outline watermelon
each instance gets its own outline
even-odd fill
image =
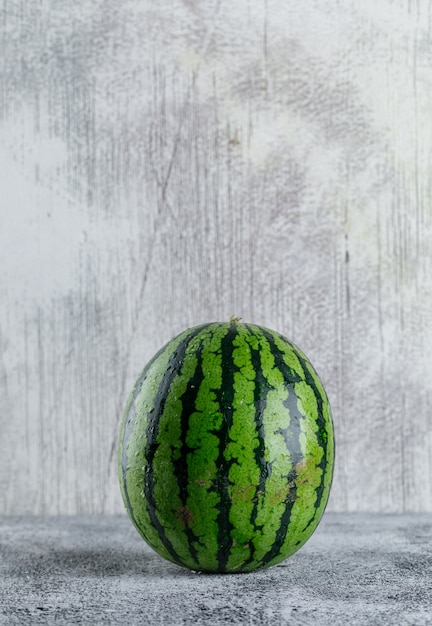
[[[290,341],[278,333],[262,326],[242,323],[232,317],[231,322],[209,323],[188,329],[171,340],[153,357],[140,374],[128,399],[121,426],[118,460],[120,485],[125,507],[137,531],[157,553],[175,564],[197,571],[220,573],[248,572],[277,564],[298,550],[313,533],[323,514],[330,491],[334,461],[334,439],[332,418],[327,395],[315,370],[306,356]]]

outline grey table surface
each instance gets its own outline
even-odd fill
[[[427,514],[379,515],[327,513],[314,535],[302,549],[282,564],[257,573],[234,575],[207,575],[194,573],[171,564],[153,553],[137,534],[126,516],[104,516],[33,518],[0,517],[0,624],[202,624],[211,625],[234,624],[362,624],[432,624],[432,516]]]

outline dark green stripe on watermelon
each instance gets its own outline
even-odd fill
[[[189,421],[192,414],[196,408],[197,395],[204,377],[202,366],[202,345],[199,346],[195,353],[197,360],[197,365],[194,374],[188,381],[186,390],[184,394],[180,399],[182,404],[181,423],[181,445],[178,453],[178,457],[173,460],[173,464],[177,478],[181,503],[181,508],[177,510],[177,514],[184,522],[185,533],[188,543],[190,554],[196,565],[198,565],[198,555],[195,543],[199,543],[199,539],[192,531],[189,524],[189,520],[191,513],[188,507],[188,487],[189,481],[188,462],[188,458],[193,449],[188,446],[187,441],[187,436],[189,428]]]
[[[219,548],[217,556],[218,567],[220,572],[225,572],[232,544],[232,526],[230,519],[231,500],[229,494],[229,469],[233,462],[225,457],[226,446],[229,441],[230,429],[232,425],[234,392],[234,374],[237,369],[233,362],[233,341],[237,333],[236,326],[233,322],[230,327],[228,332],[221,342],[222,366],[222,384],[220,389],[216,391],[217,398],[223,418],[221,430],[217,433],[219,440],[219,454],[217,459],[218,475],[217,485],[221,500],[217,506],[219,513],[217,520],[219,530],[218,539]]]
[[[257,434],[258,444],[255,449],[255,461],[259,469],[259,481],[256,488],[254,505],[251,516],[251,522],[256,531],[262,531],[264,524],[257,524],[257,518],[259,503],[260,499],[265,495],[267,477],[271,474],[271,463],[265,459],[265,452],[266,448],[265,437],[265,432],[263,418],[263,412],[265,408],[268,394],[270,387],[267,380],[263,374],[259,348],[255,349],[251,346],[251,362],[256,374],[255,377],[254,402],[255,408],[255,419]],[[248,562],[252,562],[254,557],[255,547],[251,541],[251,553]],[[249,329],[252,335],[254,333]]]

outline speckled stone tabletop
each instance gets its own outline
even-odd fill
[[[388,625],[415,625],[432,624],[432,515],[376,515],[327,513],[314,535],[302,549],[282,564],[257,573],[234,575],[202,575],[173,565],[154,554],[139,537],[126,516],[39,518],[0,518],[0,624],[126,624],[218,625],[235,624],[307,625],[311,624]]]

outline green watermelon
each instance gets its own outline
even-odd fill
[[[199,571],[225,573],[248,572],[277,564],[298,550],[314,532],[325,509],[331,485],[334,461],[334,433],[328,398],[316,372],[307,358],[294,344],[278,333],[264,327],[239,322],[233,318],[230,322],[205,324],[186,330],[166,344],[150,361],[140,375],[128,399],[121,426],[118,460],[121,491],[127,512],[139,533],[158,554],[178,565]]]

